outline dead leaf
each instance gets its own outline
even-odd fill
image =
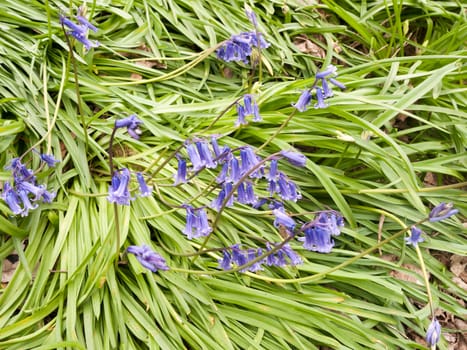
[[[324,49],[317,45],[308,38],[309,37],[304,34],[298,35],[300,36],[295,37],[293,41],[295,46],[299,49],[298,50],[309,55],[323,59],[325,58],[326,54]]]
[[[390,272],[390,275],[395,278],[399,280],[405,281],[418,284],[419,285],[423,285],[424,283],[423,282],[422,271],[418,266],[410,264],[402,264],[402,267],[415,272],[420,277],[417,277],[412,274],[406,273],[402,271],[398,271],[394,270]]]

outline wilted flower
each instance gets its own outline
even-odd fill
[[[433,318],[427,330],[426,339],[427,344],[431,347],[437,344],[439,341],[441,333],[441,327],[439,321],[435,318]]]
[[[406,243],[407,245],[411,244],[411,245],[415,246],[419,243],[424,241],[423,237],[421,237],[422,231],[415,226],[412,226],[411,228],[411,232],[410,236],[405,238]]]
[[[460,211],[459,210],[454,208],[452,203],[445,203],[443,202],[433,208],[429,215],[429,221],[431,222],[435,222],[443,220],[450,217],[451,216],[456,214]]]
[[[133,138],[135,139],[139,139],[139,135],[141,134],[141,130],[139,129],[139,125],[142,124],[142,121],[138,119],[136,115],[134,114],[126,118],[121,119],[115,121],[115,128],[119,128],[126,127],[129,135]]]
[[[156,272],[159,270],[169,270],[169,268],[166,264],[166,262],[164,258],[155,252],[147,245],[140,246],[129,246],[127,249],[128,252],[135,255],[136,259],[140,262],[142,266],[152,271],[152,272]]]

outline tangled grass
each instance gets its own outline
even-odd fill
[[[356,3],[352,1],[260,1],[249,3],[259,17],[259,28],[271,46],[261,52],[261,81],[251,79],[249,65],[221,62],[214,54],[217,45],[235,33],[251,30],[242,2],[221,0],[97,1],[87,3],[88,17],[100,30],[90,37],[101,45],[87,52],[78,43],[73,60],[58,15],[74,13],[81,3],[3,0],[0,5],[0,164],[4,166],[33,147],[61,159],[54,169],[41,171],[39,178],[58,194],[55,200],[30,212],[27,217],[13,216],[5,202],[0,202],[2,285],[0,292],[0,349],[8,349],[377,349],[420,348],[432,316],[416,250],[406,246],[401,234],[441,202],[451,202],[465,214],[466,81],[465,48],[467,28],[465,5],[454,1],[380,1]],[[171,206],[190,202],[209,206],[216,194],[207,190],[213,172],[203,171],[189,184],[173,187],[177,161],[171,156],[188,138],[222,135],[221,142],[233,148],[248,144],[258,149],[263,157],[284,149],[299,149],[307,158],[306,169],[283,164],[284,171],[299,185],[303,198],[287,207],[304,220],[313,218],[312,212],[330,208],[340,211],[347,222],[330,255],[304,250],[297,241],[291,245],[305,260],[301,266],[281,268],[272,267],[256,273],[218,271],[219,252],[213,250],[194,259],[204,240],[187,240],[182,233],[186,212]],[[445,334],[451,334],[460,345],[463,329],[455,329],[448,320],[465,318],[466,288],[438,257],[466,256],[467,239],[460,215],[441,222],[424,222],[420,250],[429,275],[433,303]],[[138,141],[118,130],[113,149],[115,167],[127,167],[150,174],[154,195],[116,208],[106,200],[110,179],[108,152],[115,120],[137,113],[143,133]],[[259,240],[278,241],[282,238],[269,213],[238,204],[224,210],[207,248],[217,248],[239,243],[254,247]],[[301,91],[313,84],[315,72],[331,63],[339,67],[339,78],[348,88],[336,93],[325,110],[310,108],[289,118]],[[235,128],[236,111],[228,106],[250,89],[257,95],[263,122]],[[149,244],[165,258],[171,270],[150,273],[123,251],[131,244]],[[20,263],[8,274],[5,267],[11,254],[17,254]],[[25,157],[33,169],[40,165],[31,151]],[[448,349],[453,339],[441,337],[439,349]],[[3,169],[0,180],[9,181],[11,172]],[[117,243],[121,252],[115,265]]]

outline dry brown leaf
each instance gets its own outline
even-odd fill
[[[305,34],[302,34],[294,38],[294,44],[298,49],[300,51],[309,55],[323,59],[326,55],[325,50],[311,41]]]
[[[390,272],[390,275],[396,279],[405,281],[418,284],[419,285],[423,285],[422,271],[418,266],[410,264],[402,264],[402,267],[415,272],[420,277],[417,277],[411,274],[400,271],[398,271],[394,270]]]
[[[11,260],[6,259],[3,261],[2,274],[2,279],[0,283],[5,284],[9,283],[15,272],[19,264],[19,260],[13,263],[9,261]]]

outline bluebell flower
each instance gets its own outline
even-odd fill
[[[152,194],[152,188],[147,185],[143,175],[139,172],[136,173],[138,183],[139,183],[140,192],[140,196],[144,197],[153,195]]]
[[[297,103],[291,105],[294,107],[300,112],[302,112],[306,111],[309,104],[311,103],[312,97],[311,93],[309,89],[305,89],[301,94],[297,102]]]
[[[248,57],[251,55],[253,47],[258,47],[262,49],[266,48],[270,45],[264,39],[262,33],[250,32],[246,32],[236,35],[232,35],[230,39],[225,42],[223,46],[218,49],[216,53],[218,58],[223,60],[227,62],[236,61],[241,61],[247,64],[248,62]]]
[[[186,183],[187,181],[187,165],[185,160],[181,156],[177,154],[176,156],[178,160],[177,173],[175,176],[175,181],[174,185],[177,185],[181,183]]]
[[[226,197],[226,196],[230,194],[233,188],[232,183],[228,182],[225,182],[218,196],[211,204],[212,208],[218,211],[219,212]],[[231,207],[234,203],[235,198],[232,194],[228,199],[225,206],[227,207]]]
[[[241,174],[242,176],[248,172],[253,168],[257,166],[260,161],[259,157],[256,155],[251,147],[247,146],[248,147],[244,147],[240,150],[241,166]],[[261,171],[261,167],[260,167],[254,171],[250,174],[249,173],[249,177],[254,178],[260,178],[263,176]]]
[[[9,207],[13,214],[18,215],[22,213],[23,209],[20,204],[21,200],[18,195],[16,191],[12,188],[9,182],[5,182],[2,193],[2,197]]]
[[[247,258],[248,262],[250,262],[262,255],[262,251],[261,248],[256,249],[250,248],[247,252]],[[253,272],[264,270],[263,269],[261,265],[261,260],[254,263],[250,266],[248,267],[248,271]]]
[[[345,90],[346,88],[346,86],[342,83],[333,78],[329,78],[329,82],[330,82],[334,85],[342,90]]]
[[[304,167],[306,164],[306,157],[302,154],[298,152],[292,151],[283,150],[279,153],[288,160],[292,165],[300,167]]]
[[[34,195],[35,196],[33,200],[34,201],[38,201],[42,196],[46,189],[45,185],[37,185],[26,181],[22,181],[18,183],[17,182],[16,188],[19,190],[23,190],[25,193]]]
[[[343,225],[343,219],[337,212],[320,212],[314,220],[303,225],[301,230],[304,232],[305,236],[298,239],[304,242],[303,247],[308,250],[315,251],[322,253],[330,253],[335,243],[331,236],[336,236],[340,234],[340,229]]]
[[[297,187],[294,182],[288,179],[284,173],[280,172],[279,173],[279,178],[276,186],[274,186],[275,191],[278,192],[278,193],[283,200],[290,200],[295,202],[302,197],[301,196],[301,195],[297,189]],[[270,185],[272,188],[271,184]]]
[[[65,26],[71,29],[71,31],[67,32],[67,35],[71,35],[85,46],[86,50],[90,50],[93,47],[98,47],[99,43],[96,41],[90,41],[87,36],[89,28],[94,31],[97,32],[97,27],[91,24],[87,19],[80,15],[76,17],[80,24],[77,24],[60,14],[60,23]]]
[[[322,108],[326,108],[329,106],[325,103],[324,98],[323,91],[321,88],[317,87],[316,90],[316,94],[317,102],[314,106],[314,108],[318,109]]]
[[[425,337],[428,346],[431,347],[435,346],[439,341],[441,333],[441,327],[439,321],[435,318],[433,318],[427,330],[426,339]]]
[[[257,202],[257,197],[255,196],[254,191],[253,185],[251,182],[247,181],[248,182],[243,182],[239,184],[237,192],[238,192],[238,195],[237,199],[239,203],[245,204],[249,204],[253,205]]]
[[[273,209],[273,214],[275,217],[274,223],[273,223],[276,228],[277,226],[281,225],[288,229],[288,230],[293,231],[295,226],[295,221],[282,210],[280,209]]]
[[[21,216],[26,216],[29,214],[29,210],[33,210],[37,208],[38,207],[38,203],[31,203],[31,199],[29,198],[28,193],[25,189],[19,189],[18,188],[17,193],[23,204],[23,209],[21,213]]]
[[[288,243],[286,243],[279,249],[273,253],[269,254],[266,259],[266,265],[271,266],[285,267],[288,263],[286,257],[289,259],[289,265],[295,266],[303,263],[303,262],[299,255],[292,249]],[[268,252],[272,250],[271,244],[268,241],[266,244],[266,249]],[[277,244],[274,245],[277,246]]]
[[[132,199],[130,195],[129,190],[130,172],[127,168],[123,168],[123,169],[119,171],[115,171],[112,177],[111,184],[109,187],[109,194],[106,198],[112,203],[116,203],[122,205],[129,205]]]
[[[292,249],[288,243],[284,245],[283,246],[280,250],[280,251],[285,253],[289,259],[292,266],[294,266],[302,264],[303,262],[300,256]]]
[[[222,166],[221,170],[216,178],[216,182],[219,183],[219,184],[224,182],[225,181],[226,181],[229,171],[229,163],[227,162],[225,162]]]
[[[417,244],[424,241],[423,237],[421,237],[422,231],[415,226],[412,226],[411,228],[411,232],[410,236],[405,238],[405,240],[407,245],[412,244],[413,246],[417,246]]]
[[[229,167],[229,176],[227,177],[227,181],[229,181],[233,183],[236,183],[241,179],[242,173],[238,159],[234,156],[228,161]]]
[[[236,244],[231,247],[232,249],[232,262],[239,266],[245,265],[248,261],[247,256],[246,258],[245,252],[241,250],[238,244]],[[242,269],[241,272],[245,272],[246,270],[247,269]]]
[[[135,139],[139,139],[139,135],[141,134],[141,130],[139,129],[139,125],[142,124],[142,121],[138,119],[136,115],[134,114],[126,118],[121,119],[115,121],[115,128],[121,128],[126,127],[128,133],[131,137]]]
[[[337,68],[333,65],[329,65],[326,69],[327,70],[321,71],[316,73],[316,78],[319,79],[323,79],[329,77],[330,75],[334,76],[337,72]]]
[[[458,213],[460,211],[457,209],[453,208],[453,204],[451,203],[445,203],[443,202],[438,205],[434,207],[431,211],[429,215],[429,221],[431,222],[435,222],[443,220]]]
[[[238,117],[235,123],[236,128],[237,127],[241,125],[247,125],[248,123],[246,120],[246,114],[244,106],[238,103],[237,102],[236,107]]]
[[[192,164],[192,171],[196,172],[200,170],[204,167],[204,162],[202,161],[197,148],[194,143],[189,143],[186,147],[188,154],[189,157]]]
[[[247,7],[245,9],[245,13],[250,22],[252,23],[255,28],[259,26],[258,25],[257,18],[255,13],[251,8]]]
[[[207,143],[203,141],[198,141],[194,143],[196,145],[201,162],[206,168],[215,168],[217,165],[217,163],[213,161],[212,154]]]
[[[144,267],[148,269],[153,272],[157,272],[159,270],[169,270],[169,269],[164,258],[155,252],[147,245],[140,246],[129,246],[127,249],[128,253],[134,254],[136,258],[140,263]]]
[[[270,161],[270,163],[268,175],[266,175],[266,178],[271,181],[271,180],[275,181],[278,177],[278,160],[276,159],[274,159]]]
[[[183,205],[187,213],[185,230],[183,232],[187,237],[189,239],[198,238],[203,236],[207,236],[213,229],[209,226],[207,215],[205,208],[198,208],[196,209],[189,205]]]
[[[217,141],[217,136],[213,135],[211,137],[211,146],[212,146],[215,157],[215,159],[218,163],[223,161],[225,159],[220,159],[224,157],[222,157],[222,151],[221,151]]]
[[[55,164],[61,161],[55,159],[53,155],[44,154],[40,154],[40,156],[41,160],[45,162],[47,165],[47,166],[52,168],[55,167]]]
[[[225,249],[223,251],[223,258],[218,260],[219,266],[221,269],[225,270],[229,270],[232,268],[231,263],[232,258],[230,253]]]

